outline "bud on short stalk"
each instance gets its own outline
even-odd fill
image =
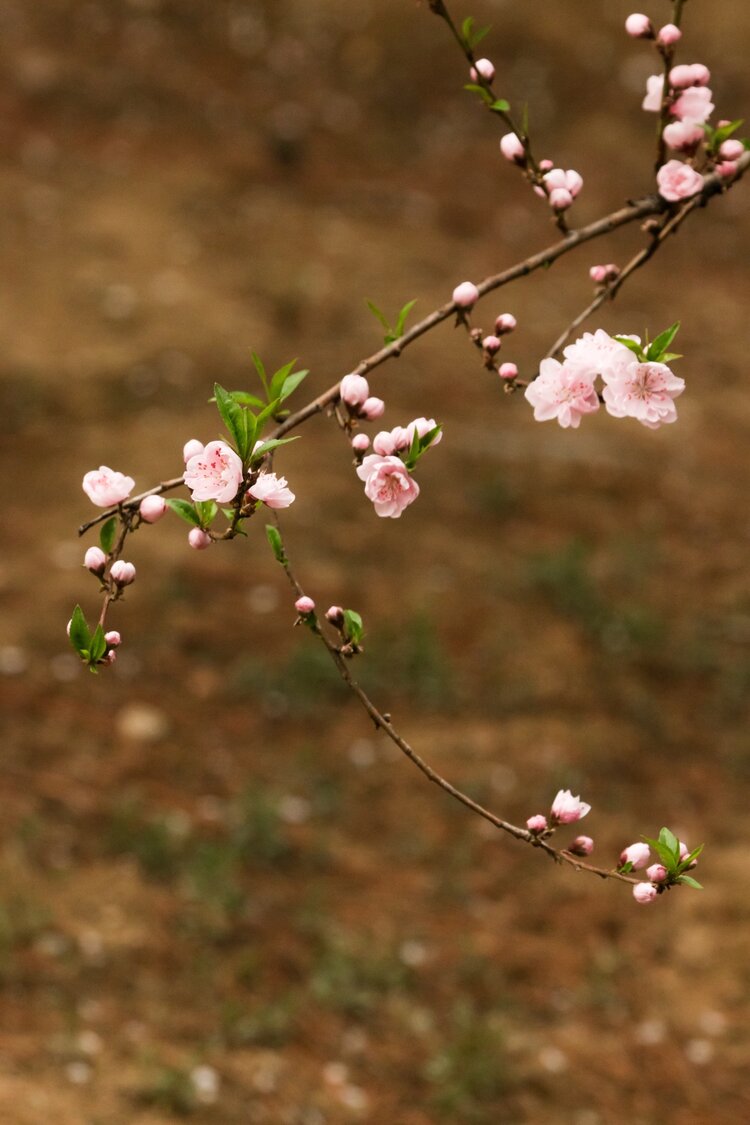
[[[627,17],[625,24],[626,33],[634,38],[645,38],[649,39],[654,37],[654,31],[649,17],[640,13],[633,13]]]
[[[667,48],[672,46],[678,42],[682,37],[682,32],[675,24],[666,24],[658,31],[657,38],[657,42],[659,46]]]
[[[121,560],[117,560],[112,566],[110,572],[110,576],[118,588],[122,588],[130,584],[135,580],[136,574],[136,569],[134,564]]]
[[[547,818],[541,814],[537,814],[527,818],[526,825],[528,831],[535,835],[539,835],[547,831],[548,827]]]
[[[295,609],[302,617],[313,613],[315,609],[315,603],[312,598],[302,595],[294,602]]]
[[[341,381],[339,391],[341,399],[347,406],[355,408],[361,407],[369,397],[369,385],[366,379],[362,376],[353,373],[345,376]]]
[[[145,496],[141,502],[139,509],[139,513],[143,521],[150,524],[156,523],[165,515],[167,508],[166,502],[162,496],[158,495]]]
[[[99,577],[103,575],[106,565],[106,555],[98,546],[92,546],[85,551],[84,562],[84,566],[91,572]]]
[[[619,861],[620,867],[630,863],[635,871],[647,867],[651,857],[650,847],[645,843],[637,842],[628,846],[621,852]]]
[[[571,854],[582,857],[588,856],[592,854],[594,847],[594,843],[593,839],[587,836],[578,836],[572,842],[567,849]]]
[[[353,438],[351,443],[353,448],[356,453],[362,453],[366,452],[370,445],[370,438],[365,433],[358,433]]]
[[[499,365],[498,373],[501,378],[508,380],[515,379],[518,375],[518,368],[516,364],[509,362]]]
[[[488,355],[493,356],[499,351],[502,345],[499,336],[489,335],[482,340],[482,346],[484,350]]]
[[[334,627],[338,629],[342,628],[344,624],[344,611],[342,607],[338,606],[332,606],[326,611],[325,616],[326,620]]]
[[[459,284],[454,290],[452,296],[453,301],[459,309],[465,310],[469,310],[473,308],[480,296],[478,288],[472,282],[466,281]]]
[[[376,420],[382,416],[385,410],[385,404],[383,400],[373,396],[366,399],[359,409],[362,416],[367,420],[372,421]]]
[[[506,312],[501,314],[496,318],[495,325],[495,330],[498,336],[502,336],[511,332],[517,327],[517,321],[514,315]]]
[[[121,643],[121,634],[117,631],[113,630],[105,633],[105,641],[110,648],[117,648]]]
[[[638,904],[648,904],[654,901],[659,892],[658,888],[654,884],[645,882],[638,882],[633,887],[633,896]]]
[[[489,59],[483,58],[476,61],[475,65],[470,70],[470,76],[473,82],[477,82],[480,77],[487,82],[492,82],[495,75],[495,68],[493,63]]]
[[[507,160],[524,166],[526,162],[526,154],[523,143],[515,133],[508,133],[501,138],[499,143],[502,154]]]
[[[190,547],[196,550],[203,550],[208,548],[212,542],[211,538],[206,531],[201,528],[193,527],[188,534],[188,542]]]

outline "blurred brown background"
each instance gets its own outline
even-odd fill
[[[359,677],[435,767],[502,814],[521,823],[564,785],[594,805],[585,826],[606,866],[625,844],[668,823],[692,844],[707,840],[702,892],[676,891],[644,910],[620,887],[563,871],[493,832],[430,786],[373,731],[307,636],[293,630],[292,599],[260,533],[198,555],[173,516],[131,541],[139,579],[110,620],[125,638],[115,670],[93,679],[66,648],[65,623],[76,600],[94,617],[98,598],[74,530],[92,511],[79,486],[84,472],[102,462],[135,476],[139,489],[180,471],[183,440],[216,436],[211,384],[252,388],[250,348],[275,367],[298,355],[317,394],[380,343],[365,297],[391,312],[416,296],[415,317],[444,302],[458,281],[485,277],[553,240],[549,214],[497,152],[497,126],[462,90],[466,68],[439,21],[411,0],[1,0],[1,105],[3,544],[0,571],[3,706],[0,943],[0,1118],[14,1125],[169,1122],[182,1113],[204,1122],[282,1125],[508,1123],[680,1125],[748,1120],[748,757],[750,598],[748,594],[747,184],[696,217],[591,327],[651,334],[682,318],[680,423],[655,433],[599,414],[575,433],[535,424],[523,399],[504,397],[462,335],[445,324],[372,378],[391,427],[421,413],[445,421],[445,441],[422,462],[420,500],[397,522],[375,518],[333,423],[320,417],[277,460],[299,498],[283,522],[301,581],[322,607],[336,601],[362,610],[369,635]],[[536,149],[586,179],[572,219],[580,225],[651,189],[653,119],[638,109],[653,51],[623,34],[624,0],[475,0],[466,13],[494,26],[482,49],[498,65],[498,93],[529,108]],[[506,309],[520,320],[502,355],[527,371],[590,296],[589,265],[627,258],[642,237],[631,228],[482,303],[474,319],[486,329]],[[687,4],[682,59],[710,65],[718,118],[747,114],[750,10],[741,2]],[[654,21],[667,22],[672,5],[650,0]]]

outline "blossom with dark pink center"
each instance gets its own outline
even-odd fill
[[[372,502],[378,516],[383,517],[398,518],[402,513],[419,495],[419,487],[400,458],[395,456],[381,456],[377,454],[372,454],[365,457],[361,465],[356,470],[357,474],[365,483],[365,493]]]
[[[186,486],[190,489],[193,500],[198,501],[214,500],[220,503],[227,503],[234,499],[243,477],[242,461],[236,452],[223,441],[215,441],[207,444],[202,452],[191,457],[186,464],[184,479]]]
[[[583,415],[599,410],[599,400],[590,375],[571,364],[563,364],[552,358],[542,360],[538,377],[528,385],[524,393],[527,400],[534,408],[534,416],[537,421],[557,420],[560,426],[577,428]]]
[[[261,472],[256,481],[248,490],[248,495],[263,503],[268,507],[274,509],[282,509],[291,505],[295,499],[295,494],[288,488],[287,479],[270,472]]]
[[[675,375],[666,364],[655,362],[640,362],[634,356],[632,361],[615,370],[603,373],[604,383],[603,397],[608,413],[615,417],[633,417],[649,428],[655,429],[678,420],[674,399],[684,391],[686,381]]]
[[[108,507],[116,505],[128,497],[133,488],[135,483],[133,479],[102,464],[98,470],[92,470],[84,475],[82,486],[92,503],[100,507]]]

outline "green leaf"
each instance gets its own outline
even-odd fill
[[[264,364],[255,351],[251,351],[251,357],[254,365],[265,391],[268,397],[269,389],[267,376]]]
[[[510,111],[510,103],[503,99],[496,99],[489,108],[495,112],[502,113],[506,113]]]
[[[267,421],[274,417],[280,403],[280,398],[275,398],[268,403],[255,419],[254,439],[257,440],[260,436]]]
[[[102,626],[98,624],[90,642],[89,649],[89,662],[94,665],[103,657],[107,649],[107,644]]]
[[[186,522],[197,527],[201,527],[201,521],[194,505],[190,502],[181,499],[169,498],[166,501],[167,505],[172,511]]]
[[[389,323],[382,312],[373,302],[366,298],[366,303],[368,307],[387,333],[392,331],[391,327]]]
[[[621,343],[635,354],[639,359],[643,359],[643,350],[641,344],[627,337],[615,335],[614,339]]]
[[[484,39],[491,27],[479,28],[475,30],[474,25],[474,17],[468,16],[463,21],[461,27],[461,36],[466,47],[470,50]]]
[[[617,869],[619,873],[626,874],[630,873],[633,869],[633,865],[632,861],[628,861],[624,864],[620,865]]]
[[[669,849],[672,853],[676,861],[679,861],[680,855],[680,845],[676,836],[667,827],[662,827],[659,834],[659,842]]]
[[[413,299],[403,306],[398,315],[395,331],[398,337],[403,335],[407,317],[409,313],[416,303],[416,299]]]
[[[344,632],[348,640],[354,644],[360,645],[363,635],[363,624],[361,615],[354,610],[344,609]]]
[[[684,357],[682,353],[664,352],[660,358],[660,362],[666,364]]]
[[[99,534],[101,549],[107,554],[111,553],[114,543],[116,534],[117,522],[116,517],[110,517],[102,526]]]
[[[246,459],[249,446],[249,430],[254,427],[249,426],[249,419],[253,418],[246,408],[239,405],[230,392],[226,391],[220,384],[216,383],[214,387],[217,408],[234,443],[236,450],[244,463]]]
[[[680,322],[678,321],[656,337],[648,347],[646,354],[647,360],[655,362],[659,361],[663,353],[666,352],[676,336],[680,328]]]
[[[279,397],[281,387],[287,377],[292,371],[296,362],[296,358],[278,369],[271,378],[269,386],[269,400],[274,399]]]
[[[284,566],[286,565],[286,557],[281,536],[277,528],[272,525],[266,525],[266,536],[277,561]]]
[[[284,402],[298,387],[302,383],[309,373],[309,369],[303,369],[287,376],[281,385],[278,395],[278,402]]]
[[[717,147],[725,140],[732,136],[740,126],[744,123],[744,119],[739,119],[719,127],[712,131],[712,147]],[[747,146],[747,142],[743,142]]]
[[[265,400],[245,391],[238,390],[230,392],[233,398],[238,404],[244,406],[251,406],[257,408],[262,408],[265,404]]]
[[[679,862],[670,848],[663,841],[650,838],[643,836],[643,840],[652,847],[667,870],[672,874],[676,871]]]
[[[84,615],[80,605],[76,605],[73,612],[71,620],[69,637],[71,644],[77,653],[84,658],[88,658],[88,651],[91,639],[90,632]]]
[[[678,877],[677,882],[691,887],[695,889],[703,889],[702,885],[692,877],[684,874]]]
[[[195,501],[195,509],[199,519],[201,528],[208,529],[216,516],[218,511],[217,504],[212,500],[207,501]]]
[[[258,446],[252,454],[250,460],[251,464],[257,460],[261,459],[266,453],[279,446],[298,440],[300,435],[296,435],[292,437],[279,439],[271,439]]]
[[[478,94],[487,105],[491,106],[494,100],[491,93],[484,87],[473,83],[466,83],[463,88],[467,91]]]

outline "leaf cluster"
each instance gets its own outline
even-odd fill
[[[656,852],[660,861],[667,871],[666,884],[682,884],[690,886],[696,889],[702,889],[701,884],[691,876],[685,873],[694,863],[703,850],[704,844],[700,845],[683,858],[680,857],[680,843],[676,836],[668,828],[664,827],[660,831],[658,839],[653,839],[643,836],[644,841]]]
[[[640,362],[659,362],[665,364],[682,357],[679,353],[673,353],[668,350],[675,338],[680,328],[679,320],[662,332],[650,344],[647,337],[644,344],[624,336],[615,336],[614,338],[634,353]]]
[[[92,633],[89,627],[80,605],[76,605],[71,618],[69,636],[71,645],[79,656],[89,667],[92,672],[96,673],[96,666],[105,655],[108,647],[102,626],[98,624]]]
[[[406,321],[409,313],[416,303],[416,300],[411,300],[399,311],[395,325],[391,326],[384,313],[371,301],[367,298],[366,303],[370,310],[383,327],[385,331],[384,340],[385,345],[388,345],[403,337]]]

